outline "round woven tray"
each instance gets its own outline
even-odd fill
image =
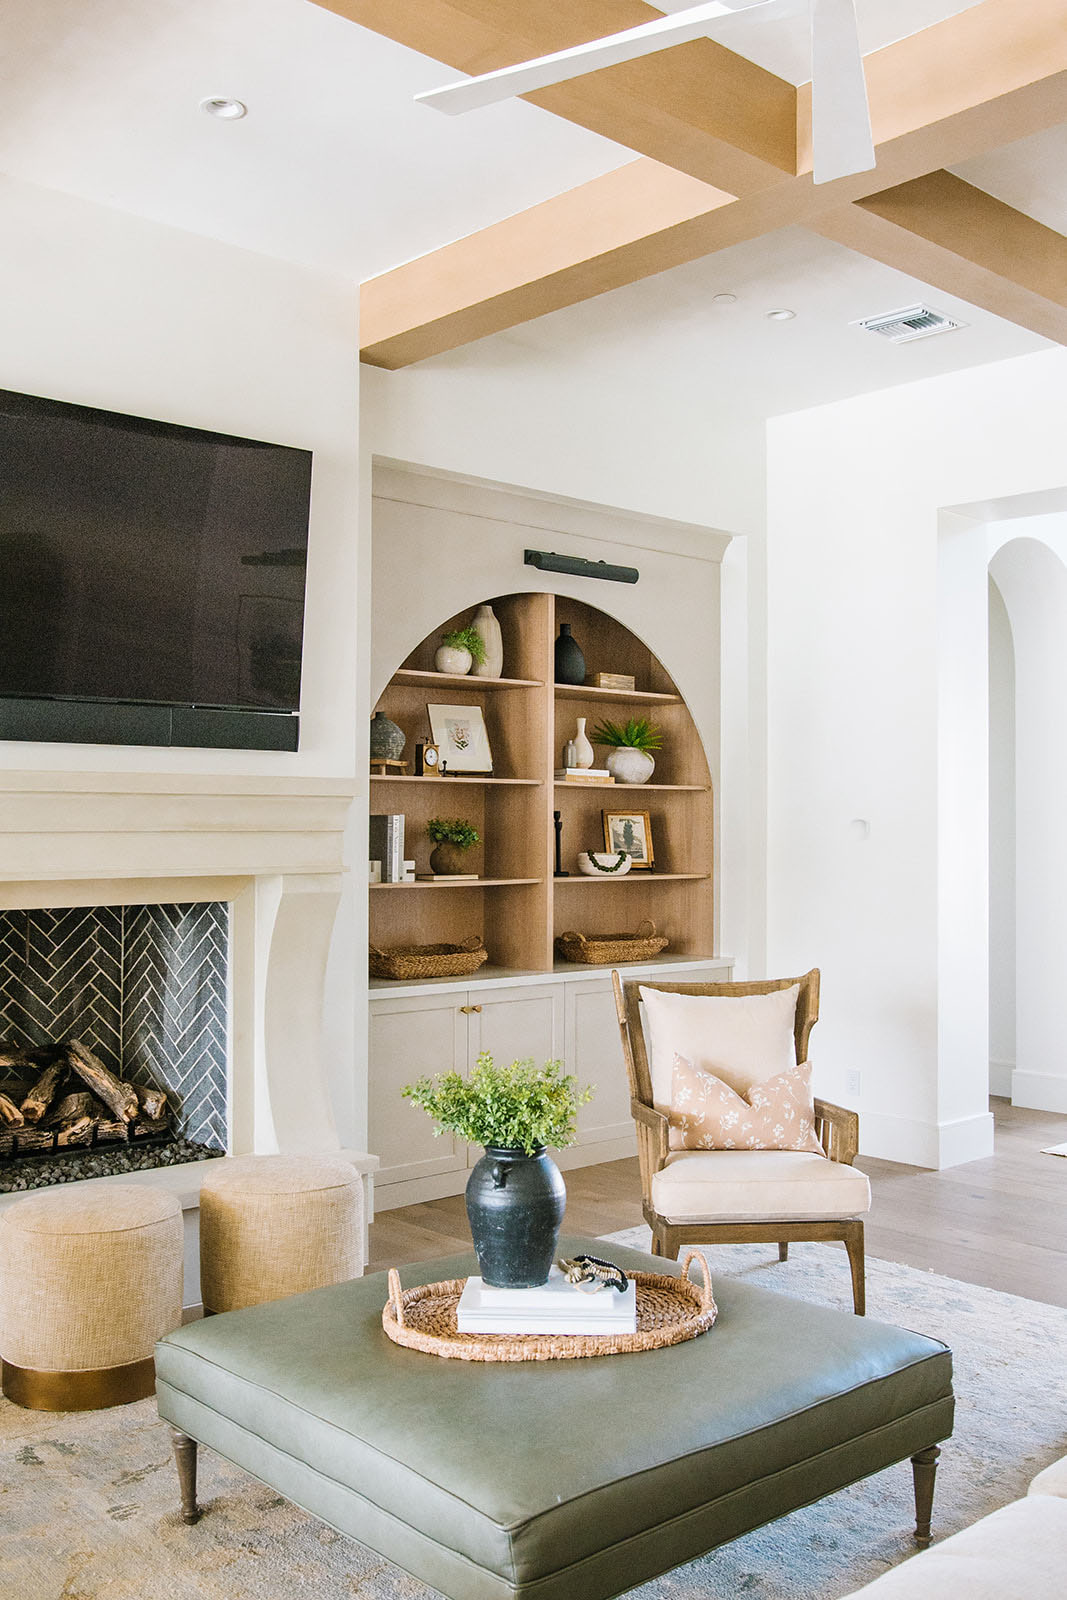
[[[682,1277],[640,1272],[627,1274],[637,1284],[637,1333],[579,1334],[470,1334],[457,1331],[456,1308],[467,1279],[446,1280],[402,1291],[397,1270],[389,1271],[389,1298],[382,1312],[383,1329],[392,1342],[441,1357],[473,1361],[506,1362],[563,1359],[641,1352],[680,1343],[710,1330],[718,1313],[712,1292],[711,1277],[704,1255],[694,1250],[685,1257]],[[687,1275],[693,1260],[701,1267],[703,1285],[694,1284]]]

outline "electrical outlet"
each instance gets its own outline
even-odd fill
[[[847,1093],[857,1097],[861,1095],[861,1073],[855,1069],[848,1069],[845,1075],[845,1085]]]

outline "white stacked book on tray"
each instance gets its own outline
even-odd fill
[[[545,1285],[522,1289],[493,1288],[477,1276],[469,1276],[457,1307],[457,1328],[460,1333],[545,1334],[599,1334],[636,1332],[636,1286],[631,1279],[624,1293],[606,1286],[593,1294],[571,1284],[554,1265]]]

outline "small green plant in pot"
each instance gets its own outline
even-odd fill
[[[530,1058],[497,1067],[488,1051],[480,1053],[474,1071],[466,1078],[455,1072],[423,1077],[401,1091],[436,1121],[435,1134],[450,1132],[469,1142],[484,1145],[485,1152],[470,1174],[465,1194],[468,1219],[484,1283],[498,1287],[532,1287],[545,1283],[555,1254],[566,1201],[564,1180],[545,1147],[564,1148],[575,1142],[577,1109],[591,1098],[592,1089],[579,1089],[575,1077],[565,1074],[562,1061],[549,1061],[539,1069]]]
[[[605,764],[618,783],[636,784],[648,782],[655,768],[655,761],[651,752],[661,749],[663,742],[661,732],[647,717],[630,718],[623,724],[603,720],[591,733],[593,743],[610,748]]]
[[[474,665],[480,665],[486,658],[485,642],[480,633],[470,624],[462,628],[456,629],[442,635],[442,642],[435,655],[435,667],[439,671],[455,675],[466,675]]]
[[[465,852],[478,843],[481,836],[471,823],[464,819],[433,818],[427,822],[427,832],[434,845],[429,861],[431,871],[441,875],[459,874],[465,871]]]

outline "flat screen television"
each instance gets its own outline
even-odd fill
[[[0,390],[0,571],[4,617],[0,630],[0,702],[79,702],[235,713],[298,712],[312,457],[308,451]],[[249,741],[238,733],[250,718],[229,716],[206,740],[181,737],[195,722],[176,723],[165,743],[230,743],[221,727],[233,729],[238,747]],[[32,727],[14,737],[58,737]]]

